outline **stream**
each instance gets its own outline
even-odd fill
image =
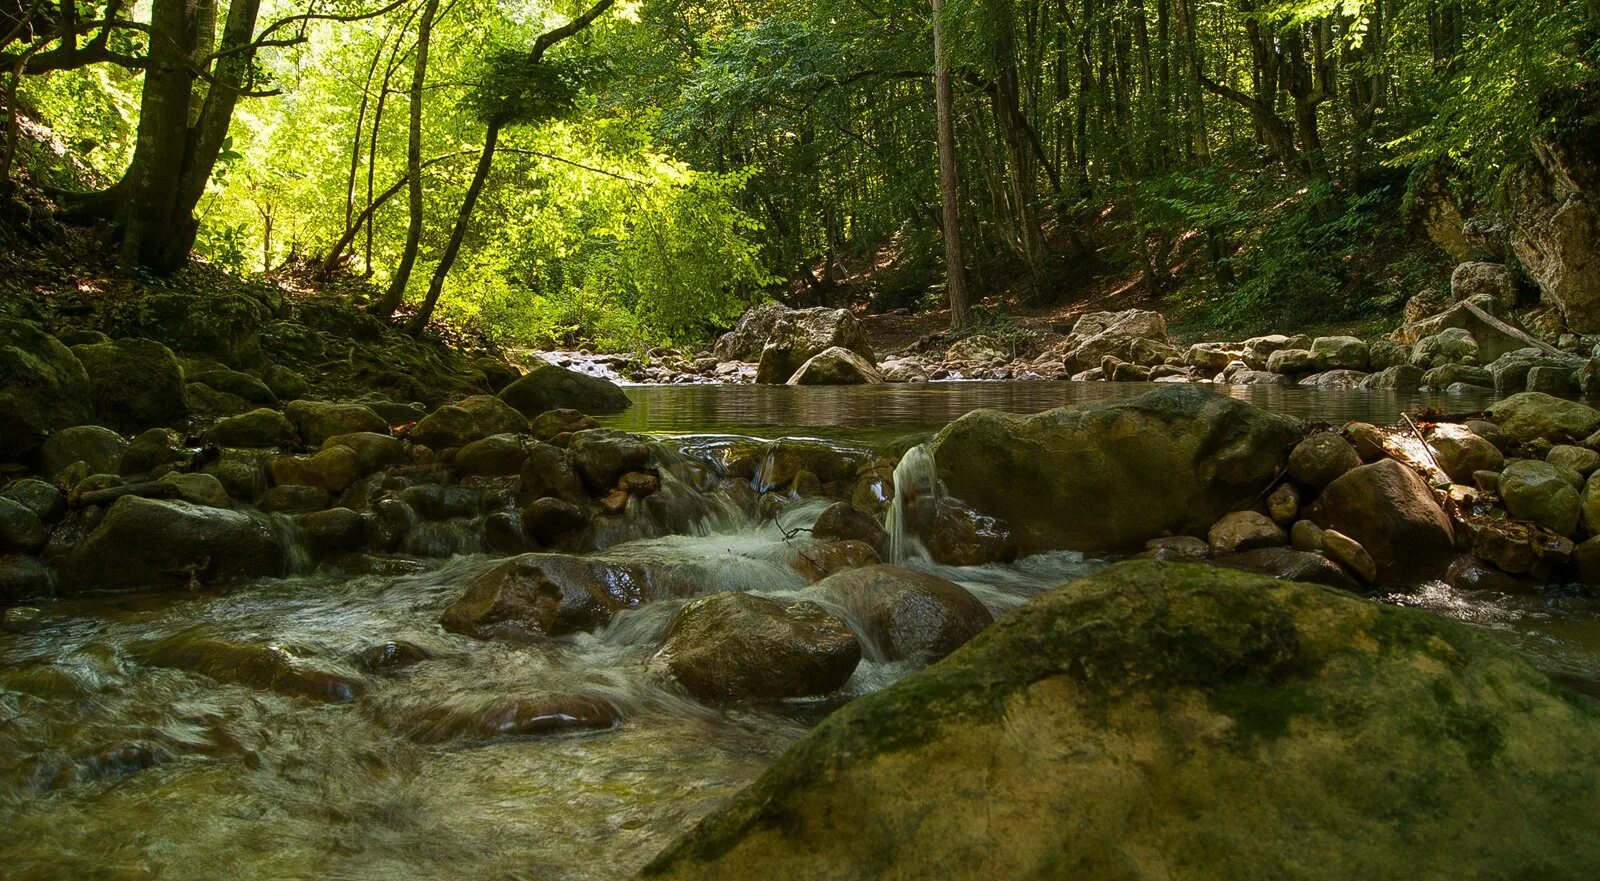
[[[450,878],[611,879],[628,877],[677,836],[759,774],[839,700],[880,689],[909,671],[866,658],[833,703],[710,708],[683,695],[647,663],[681,600],[660,601],[618,615],[604,629],[531,646],[473,639],[442,631],[438,615],[470,579],[497,563],[464,534],[438,537],[441,545],[465,551],[407,571],[353,576],[324,571],[218,592],[143,594],[67,599],[43,606],[38,617],[0,635],[0,878],[335,879]],[[641,433],[819,437],[848,447],[871,445],[930,430],[979,405],[1026,413],[1068,403],[1137,395],[1149,385],[1020,382],[802,389],[743,386],[632,387],[635,408],[605,423]],[[706,513],[677,536],[624,539],[604,552],[689,574],[708,591],[737,588],[784,599],[807,584],[789,565],[798,528],[810,525],[824,505],[805,502],[784,507],[783,526],[729,509]],[[1483,627],[1580,692],[1600,696],[1600,605],[1573,590],[1525,596],[1473,595],[1426,583],[1379,599],[1421,607]],[[177,633],[270,645],[365,681],[366,694],[342,703],[319,703],[139,662],[138,646]],[[578,694],[613,707],[621,721],[611,730],[543,736],[460,737],[426,743],[415,737],[414,720],[472,714],[497,700]],[[1105,564],[1070,552],[1030,556],[1010,565],[939,568],[890,528],[899,561],[964,584],[998,617],[1033,595]],[[1262,407],[1335,423],[1354,418],[1386,422],[1419,405],[1459,412],[1481,409],[1490,399],[1253,387],[1233,390]],[[433,658],[396,672],[368,674],[359,663],[364,652],[391,641],[413,642]],[[896,476],[909,480],[932,465],[912,454]]]

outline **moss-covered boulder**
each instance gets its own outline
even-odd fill
[[[530,420],[547,411],[562,409],[573,410],[588,414],[620,412],[631,406],[631,401],[620,387],[610,381],[549,364],[542,364],[499,390],[498,397]]]
[[[1600,428],[1600,411],[1580,403],[1555,397],[1541,392],[1522,392],[1508,397],[1491,405],[1488,409],[1488,416],[1517,441],[1525,443],[1536,440],[1546,440],[1555,443],[1581,441]]]
[[[418,422],[411,430],[408,436],[411,441],[437,449],[458,448],[493,435],[509,433],[518,434],[528,432],[528,424],[525,417],[506,403],[492,396],[478,395],[466,398],[455,404],[444,404]]]
[[[702,701],[775,700],[825,695],[846,683],[861,659],[861,647],[846,623],[813,602],[782,602],[750,593],[725,591],[694,599],[679,610],[653,663]]]
[[[53,479],[75,463],[82,462],[87,463],[88,473],[119,473],[121,459],[129,443],[120,434],[102,426],[94,425],[83,425],[64,429],[51,436],[40,449],[40,474]]]
[[[388,434],[389,424],[370,407],[360,403],[307,400],[290,401],[284,408],[284,413],[308,445],[320,445],[330,437],[361,432]]]
[[[68,347],[30,322],[0,317],[0,459],[13,459],[39,448],[46,433],[93,421],[87,374],[81,363]]]
[[[909,660],[924,664],[943,658],[994,622],[991,612],[975,597],[960,585],[937,576],[892,565],[874,565],[837,572],[815,583],[802,594],[838,612],[863,642],[867,656],[875,660]]]
[[[1290,447],[1300,432],[1294,422],[1233,399],[1189,386],[1155,390],[1132,400],[1052,410],[1026,417],[980,409],[942,429],[932,447],[939,475],[951,495],[1007,522],[1024,550],[1137,551],[1147,539],[1166,534],[1202,534],[1224,514],[1261,493],[1285,465]]]
[[[240,511],[127,495],[112,504],[95,530],[73,549],[66,563],[67,586],[76,591],[152,588],[183,589],[201,585],[217,586],[257,577],[282,577],[288,564],[284,547],[265,521]]]
[[[1488,636],[1420,611],[1378,605],[1337,591],[1190,565],[1132,561],[1047,593],[1010,614],[944,661],[835,712],[741,794],[647,866],[642,877],[704,880],[914,878],[1234,881],[1243,878],[1345,881],[1414,877],[1588,879],[1600,871],[1600,843],[1589,822],[1600,810],[1600,712],[1554,687],[1542,674]]]
[[[183,370],[170,349],[157,341],[129,337],[100,344],[76,346],[73,351],[87,372],[92,400],[98,422],[126,433],[178,423],[187,417],[189,410]]]
[[[141,300],[136,321],[139,333],[185,352],[209,356],[233,367],[251,367],[262,362],[262,354],[258,331],[268,312],[259,302],[245,295],[215,292],[204,295],[172,292],[147,295]]]

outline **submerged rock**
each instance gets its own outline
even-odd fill
[[[419,717],[404,719],[401,724],[413,741],[430,744],[463,738],[483,738],[513,736],[548,735],[577,731],[613,729],[621,723],[621,712],[613,703],[601,698],[583,695],[551,695],[531,698],[495,698],[465,706],[449,705],[430,708],[422,712]]]
[[[616,612],[669,596],[668,588],[658,583],[645,564],[559,554],[533,553],[512,558],[475,577],[463,594],[446,608],[440,620],[445,630],[481,638],[501,637],[517,640],[533,640],[592,629],[607,623]]]
[[[1199,534],[1235,506],[1258,496],[1282,469],[1298,430],[1293,421],[1195,387],[1177,386],[1156,390],[1129,401],[1059,409],[1022,418],[985,409],[972,412],[943,429],[931,444],[939,475],[952,495],[1007,523],[1025,552],[1061,548],[1085,551],[1137,551],[1147,539],[1166,534]]]
[[[1372,603],[1337,592],[1189,565],[1129,562],[1033,599],[945,661],[837,710],[741,794],[645,867],[641,877],[695,879],[941,878],[1208,879],[1283,878],[1360,881],[1406,875],[1423,852],[1439,877],[1516,877],[1586,880],[1600,863],[1600,840],[1587,834],[1585,820],[1600,811],[1600,713],[1558,691],[1530,665],[1488,637],[1435,615]]]
[[[188,631],[136,647],[134,655],[151,666],[174,668],[207,676],[225,683],[236,684],[329,702],[350,701],[365,693],[365,683],[357,676],[322,667],[299,658],[285,648],[275,645],[231,641],[204,635],[195,631]]]
[[[691,694],[703,701],[776,700],[826,695],[844,684],[858,665],[862,651],[856,637],[842,621],[813,602],[786,603],[743,592],[723,592],[693,600],[679,610],[654,661]]]

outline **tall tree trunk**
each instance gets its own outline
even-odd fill
[[[952,78],[945,51],[942,17],[944,0],[931,0],[939,178],[941,197],[941,216],[947,268],[947,290],[951,313],[951,329],[957,332],[964,331],[971,324],[959,216],[959,182],[957,174],[954,131]]]
[[[500,122],[491,122],[488,126],[483,147],[474,174],[459,210],[457,219],[449,240],[432,275],[427,293],[423,303],[408,325],[408,332],[419,334],[428,324],[449,272],[457,256],[468,229],[473,211],[492,167],[501,126]]]
[[[438,0],[426,0],[419,27],[409,99],[410,107],[407,160],[409,221],[405,247],[399,264],[384,295],[368,308],[374,314],[386,318],[392,316],[401,303],[419,251],[424,219],[423,189],[421,150],[424,90],[431,32],[439,4]]]

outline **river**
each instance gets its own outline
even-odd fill
[[[658,602],[620,615],[601,631],[529,646],[459,637],[438,627],[440,610],[495,559],[471,552],[378,576],[315,572],[222,592],[86,597],[44,605],[37,618],[0,635],[0,878],[337,879],[447,878],[608,879],[627,877],[666,844],[752,779],[833,705],[709,708],[689,699],[648,668],[650,656],[679,601]],[[978,405],[1025,412],[1080,400],[1133,396],[1148,387],[1107,384],[1026,382],[827,389],[735,387],[634,387],[635,408],[607,423],[639,431],[825,437],[842,444],[874,443],[932,429]],[[1531,596],[1471,595],[1427,583],[1382,600],[1421,606],[1494,632],[1555,676],[1589,694],[1600,694],[1600,606],[1570,590]],[[624,542],[605,553],[690,569],[709,589],[737,588],[785,598],[806,584],[786,563],[795,540],[769,521],[718,515],[682,535]],[[367,682],[365,695],[343,703],[319,703],[139,662],[139,646],[176,633],[273,646]],[[415,719],[471,714],[499,700],[580,694],[615,707],[622,721],[612,730],[553,736],[416,739]],[[1036,593],[1105,564],[1067,552],[1026,558],[1012,565],[949,569],[913,555],[909,563],[965,584],[998,616]],[[1481,409],[1487,400],[1257,388],[1237,390],[1263,406],[1334,423],[1351,417],[1390,422],[1401,410],[1423,405],[1458,411]],[[392,675],[365,675],[356,660],[369,647],[398,639],[421,647],[433,658]],[[842,697],[879,689],[907,671],[865,660]],[[804,526],[820,506],[786,508],[786,527]]]

